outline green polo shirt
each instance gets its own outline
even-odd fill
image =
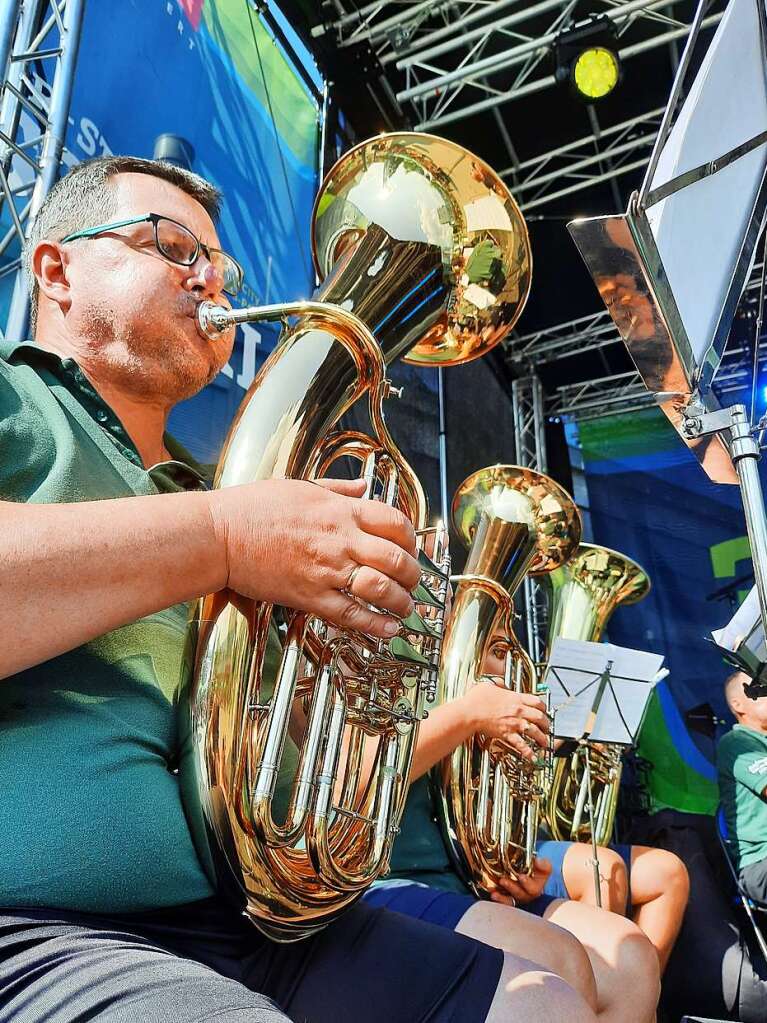
[[[472,894],[456,872],[444,842],[432,799],[429,778],[427,774],[415,781],[410,788],[404,813],[400,825],[400,832],[394,845],[391,862],[391,872],[384,881],[394,878],[412,880],[440,889],[468,894]]]
[[[767,735],[737,723],[720,741],[717,752],[720,792],[729,834],[739,869],[750,864],[767,858],[767,802],[763,796],[767,783]]]
[[[179,679],[188,607],[181,604],[119,628],[61,656],[0,681],[0,906],[44,906],[95,912],[134,911],[189,902],[210,896],[211,888],[196,855],[181,804],[176,773],[176,731],[173,701]],[[146,469],[117,417],[101,400],[72,359],[63,360],[30,344],[0,348],[0,499],[14,502],[69,503],[202,488],[206,485],[199,466],[168,436],[165,441],[175,460]],[[45,603],[39,608],[39,628],[47,628]]]

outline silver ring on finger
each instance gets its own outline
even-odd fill
[[[357,564],[352,569],[350,573],[346,584],[341,591],[352,597],[356,596],[352,592],[352,587],[356,579],[356,578],[362,567],[361,565]]]

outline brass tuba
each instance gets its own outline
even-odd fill
[[[386,869],[403,802],[426,688],[435,686],[449,563],[439,535],[432,561],[421,552],[424,575],[414,595],[419,612],[403,622],[402,634],[389,643],[334,628],[300,611],[286,611],[282,654],[273,685],[265,666],[274,608],[258,601],[246,607],[221,593],[201,598],[193,617],[189,662],[180,702],[182,796],[198,851],[214,884],[274,940],[299,940],[328,923]],[[198,330],[212,343],[233,324],[268,319],[286,323],[279,343],[251,385],[225,442],[214,485],[222,487],[271,478],[313,479],[328,473],[339,458],[360,465],[370,499],[386,500],[406,512],[423,541],[428,511],[419,481],[395,445],[384,422],[383,402],[392,393],[385,367],[397,357],[435,364],[454,364],[480,356],[508,333],[526,301],[530,282],[530,248],[523,218],[504,184],[480,159],[453,143],[423,134],[404,133],[376,138],[351,150],[332,168],[317,197],[312,228],[313,256],[322,284],[315,301],[233,310],[203,302],[198,311]],[[352,404],[366,399],[373,436],[339,430],[339,421]],[[368,780],[361,769],[367,744],[373,743],[376,769]],[[292,781],[285,809],[277,809],[279,782],[287,774]],[[296,767],[287,764],[294,729]]]
[[[547,661],[556,637],[593,642],[599,641],[611,615],[619,605],[637,603],[650,591],[650,580],[643,568],[628,557],[605,547],[582,543],[571,560],[541,581],[549,601],[549,624],[547,646]],[[557,758],[545,808],[545,818],[553,838],[562,841],[592,841],[592,823],[587,814],[588,797],[584,746],[580,746],[568,757]],[[589,743],[589,750],[592,796],[594,813],[593,832],[597,845],[608,844],[612,836],[622,771],[620,746]]]
[[[470,551],[464,573],[453,580],[457,585],[452,612],[447,624],[440,662],[439,685],[440,703],[460,698],[482,675],[484,658],[494,634],[502,631],[508,644],[504,685],[519,692],[537,692],[537,676],[534,664],[513,635],[513,595],[527,571],[535,575],[550,572],[565,562],[580,541],[581,519],[575,503],[559,485],[545,475],[516,466],[498,465],[477,471],[460,484],[452,505],[453,526]],[[515,877],[532,870],[545,759],[533,765],[505,744],[478,734],[457,748],[432,771],[440,819],[446,843],[464,880],[478,896],[486,895],[503,876]]]

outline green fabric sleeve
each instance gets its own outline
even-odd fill
[[[720,749],[720,767],[723,772],[729,771],[737,782],[743,785],[758,796],[762,796],[767,785],[767,750],[763,744],[742,732],[733,732],[724,740]]]

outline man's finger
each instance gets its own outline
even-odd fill
[[[367,485],[363,479],[346,480],[340,479],[323,478],[313,481],[311,481],[324,488],[342,496],[353,497],[360,498],[364,493]]]
[[[553,870],[553,865],[551,861],[544,857],[535,857],[535,871],[545,876],[548,878],[551,874]]]
[[[387,639],[399,633],[401,627],[398,621],[387,615],[372,611],[354,599],[339,591],[333,591],[311,611],[327,621],[344,629],[350,629],[361,633]]]
[[[510,895],[503,894],[495,889],[490,895],[490,900],[496,903],[503,904],[513,908],[515,908],[517,903],[514,897]]]
[[[378,608],[385,608],[404,618],[411,614],[414,609],[414,604],[409,592],[387,576],[375,569],[362,565],[356,573],[349,593],[359,600],[372,604]]]
[[[402,548],[413,557],[416,553],[416,540],[415,531],[411,521],[399,510],[389,505],[379,501],[365,501],[359,503],[355,508],[358,526],[365,532],[388,540]]]
[[[352,562],[375,569],[410,592],[417,584],[422,574],[417,560],[395,543],[379,537],[360,532],[356,532],[348,546],[347,554]]]
[[[509,735],[506,740],[516,753],[524,759],[532,762],[536,760],[536,755],[529,745],[525,741],[520,734],[515,732]]]
[[[535,708],[527,706],[522,709],[521,713],[524,718],[537,726],[544,731],[548,732],[550,725],[550,721],[546,713]]]
[[[524,729],[524,738],[533,742],[542,748],[546,748],[548,745],[548,736],[535,725],[530,725]]]

